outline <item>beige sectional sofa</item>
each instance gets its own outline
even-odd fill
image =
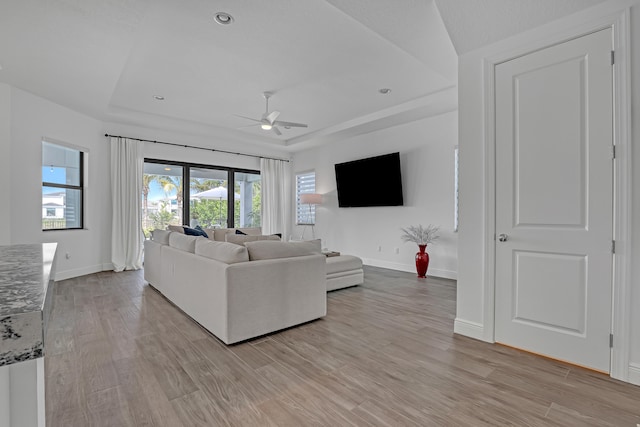
[[[364,282],[364,274],[362,262],[360,258],[350,255],[341,255],[326,258],[326,285],[327,291],[331,291],[359,285]],[[229,242],[241,245],[248,241],[262,240],[265,239],[280,240],[277,236],[261,236],[261,228],[219,228],[217,229],[204,229],[209,239],[224,242]],[[169,230],[184,234],[184,226],[178,226],[170,225]],[[318,245],[317,250],[321,250],[320,239],[312,241]],[[235,234],[238,229],[242,234]]]
[[[326,257],[318,252],[318,246],[308,242],[286,242],[267,240],[250,241],[250,236],[245,236],[244,245],[191,236],[176,232],[157,230],[153,232],[153,240],[145,240],[144,278],[154,287],[177,306],[226,344],[232,344],[322,317],[326,315]]]

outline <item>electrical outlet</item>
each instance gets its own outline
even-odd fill
[[[67,252],[66,251],[65,257],[66,259],[70,259],[71,257],[71,255]]]
[[[378,252],[381,252],[382,250],[382,246],[378,246]]]
[[[399,254],[399,249],[397,246],[395,249],[395,254]]]

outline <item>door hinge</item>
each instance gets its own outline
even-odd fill
[[[614,336],[613,334],[610,334],[609,338],[609,342],[610,348],[613,348]]]
[[[612,240],[612,254],[615,254],[615,242],[616,244],[615,240]]]
[[[616,157],[616,146],[614,145],[612,145],[612,159],[615,159]]]
[[[611,65],[614,65],[615,61],[615,53],[612,49],[611,54]]]

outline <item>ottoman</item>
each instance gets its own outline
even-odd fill
[[[364,274],[362,266],[362,260],[356,256],[348,255],[335,256],[327,257],[326,262],[326,279],[327,291],[335,290],[358,285],[364,283]]]

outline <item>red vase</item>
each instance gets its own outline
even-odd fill
[[[419,245],[419,251],[420,252],[416,253],[415,259],[416,263],[417,275],[420,278],[425,278],[429,263],[429,255],[426,251],[426,244],[424,245]]]

